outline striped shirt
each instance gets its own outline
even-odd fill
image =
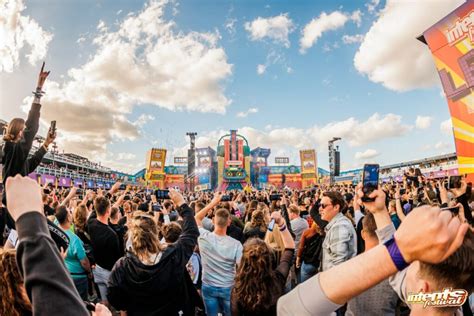
[[[323,242],[322,271],[325,271],[335,266],[352,258],[357,255],[356,236],[356,232],[350,220],[341,213],[338,213],[328,224],[325,228],[326,235]]]

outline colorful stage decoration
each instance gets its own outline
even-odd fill
[[[218,187],[222,190],[231,190],[235,189],[240,190],[250,183],[250,149],[247,140],[241,135],[237,134],[237,130],[230,130],[230,134],[225,135],[220,138],[218,142],[217,152],[218,168]]]
[[[301,176],[302,188],[309,188],[317,184],[318,177],[317,170],[317,163],[316,152],[313,148],[309,150],[300,150],[301,170]]]
[[[167,151],[164,149],[153,148],[148,151],[147,156],[146,168],[145,179],[147,181],[147,185],[150,185],[155,188],[161,188],[159,189],[165,188],[165,182],[166,176],[165,169],[166,155]]]
[[[473,92],[474,84],[474,0],[469,0],[424,32],[419,39],[429,46],[442,84],[449,107],[453,128],[453,133],[458,161],[459,175],[467,174],[470,181],[474,181],[474,96]]]

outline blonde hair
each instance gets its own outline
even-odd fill
[[[153,216],[141,211],[137,211],[133,216],[129,229],[128,233],[132,243],[133,252],[142,262],[147,261],[149,256],[152,254],[155,254],[163,250],[162,249],[159,239],[159,230]]]
[[[275,224],[273,231],[271,231],[267,230],[264,241],[274,250],[277,256],[277,262],[279,262],[279,260],[285,248],[281,234],[281,233],[277,225]]]
[[[20,132],[23,130],[25,123],[24,119],[20,118],[15,118],[10,121],[10,122],[6,128],[5,127],[3,139],[5,141],[11,142],[15,142]]]

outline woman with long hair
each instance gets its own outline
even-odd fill
[[[34,171],[39,164],[46,153],[49,145],[53,142],[56,136],[54,131],[49,131],[46,139],[43,144],[30,159],[27,158],[33,144],[34,138],[39,128],[40,109],[41,109],[40,99],[43,94],[42,90],[44,83],[50,72],[44,72],[44,62],[39,74],[37,87],[34,93],[34,99],[26,121],[21,118],[13,118],[4,131],[3,140],[5,141],[2,158],[3,170],[3,181],[4,187],[7,178],[18,174],[25,176]]]
[[[252,213],[252,217],[250,222],[247,222],[244,228],[243,233],[243,243],[250,238],[255,237],[257,237],[263,240],[265,236],[267,229],[267,225],[265,219],[264,212],[260,210],[259,211],[255,211]]]
[[[39,164],[46,153],[49,145],[53,142],[56,136],[55,131],[49,131],[45,141],[39,149],[35,152],[31,158],[28,157],[33,144],[34,138],[39,128],[40,109],[41,109],[40,99],[43,94],[42,87],[50,72],[44,72],[44,62],[39,74],[37,87],[34,93],[34,99],[26,121],[21,118],[15,118],[11,120],[3,134],[3,138],[4,144],[2,152],[0,155],[3,168],[2,172],[3,178],[3,187],[5,187],[6,181],[9,177],[12,177],[18,174],[25,176],[34,171]],[[5,216],[5,220],[0,228],[3,232],[5,223],[9,227],[14,228],[15,226],[11,217],[6,211]],[[3,205],[7,206],[6,193],[2,198]]]
[[[24,286],[24,281],[17,267],[16,256],[16,251],[12,250],[0,249],[0,315],[5,316],[21,316],[32,315],[32,307]]]
[[[305,281],[317,273],[320,264],[322,253],[322,244],[324,240],[323,233],[319,225],[314,221],[312,225],[308,230],[304,231],[300,241],[299,248],[297,252],[296,265],[297,269],[301,267],[301,282]]]
[[[176,242],[164,246],[160,244],[158,226],[153,216],[140,211],[135,212],[129,224],[128,237],[131,242],[131,247],[126,255],[117,261],[112,270],[109,280],[107,297],[110,304],[117,310],[126,311],[128,316],[139,315],[178,315],[181,311],[185,315],[194,314],[194,308],[199,305],[199,296],[186,269],[187,264],[194,250],[199,235],[199,231],[191,208],[186,204],[182,195],[176,191],[170,188],[170,196],[184,221],[183,230]]]
[[[231,301],[232,315],[276,315],[276,305],[279,297],[284,294],[285,285],[293,259],[295,244],[282,216],[277,212],[271,213],[271,218],[275,220],[275,224],[273,230],[279,230],[284,250],[278,261],[275,252],[272,247],[262,240],[258,238],[249,239],[244,245],[242,258],[237,270],[234,287],[232,291]]]

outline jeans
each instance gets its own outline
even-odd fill
[[[111,273],[112,272],[103,268],[98,265],[95,266],[97,267],[93,270],[94,280],[94,281],[97,285],[98,286],[102,302],[103,301],[107,301],[107,285],[109,277]]]
[[[304,282],[313,276],[317,273],[317,267],[311,264],[306,264],[304,261],[301,266],[301,282]]]
[[[230,304],[232,287],[225,288],[208,285],[203,283],[202,286],[202,294],[205,306],[206,312],[208,316],[217,316],[218,313],[221,313],[226,316],[231,316],[231,308]]]
[[[73,278],[73,282],[80,296],[83,301],[87,301],[88,299],[88,281],[87,277],[83,278]]]

